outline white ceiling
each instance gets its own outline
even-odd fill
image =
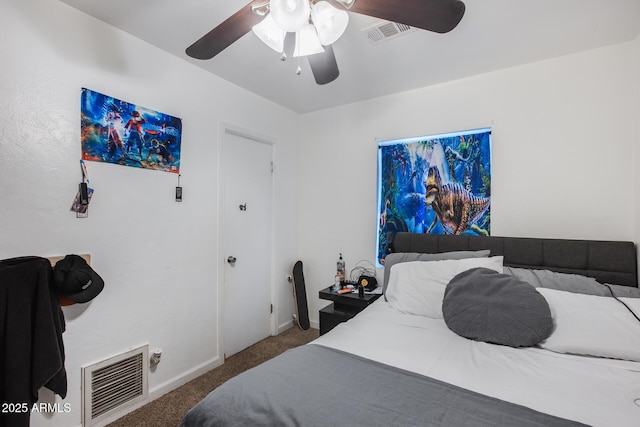
[[[70,5],[233,83],[294,111],[304,113],[435,84],[580,51],[632,40],[640,33],[640,0],[465,0],[466,12],[460,24],[451,32],[444,34],[415,30],[377,44],[372,44],[361,30],[381,21],[351,12],[348,30],[333,46],[341,74],[334,82],[320,87],[316,84],[305,58],[280,61],[278,54],[266,46],[250,32],[213,59],[204,61],[190,58],[184,53],[187,47],[251,0],[60,0]],[[299,61],[303,74],[294,73]]]

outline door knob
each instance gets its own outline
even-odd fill
[[[233,256],[229,256],[227,259],[227,262],[232,265],[234,265],[237,259]]]

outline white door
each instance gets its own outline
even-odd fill
[[[223,199],[221,231],[223,245],[221,249],[224,257],[224,308],[223,333],[224,353],[228,357],[265,338],[271,334],[271,259],[272,233],[272,145],[225,128],[223,137],[221,162],[223,173],[222,177]]]

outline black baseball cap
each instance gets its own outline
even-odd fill
[[[68,255],[55,264],[53,277],[55,287],[58,292],[69,300],[79,303],[85,303],[96,297],[104,289],[104,281],[88,264],[85,259],[78,255]]]

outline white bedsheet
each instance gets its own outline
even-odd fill
[[[431,377],[474,391],[528,407],[541,412],[596,426],[640,426],[640,362],[635,362],[567,355],[536,348],[517,349],[465,339],[450,331],[442,319],[434,319],[397,312],[381,298],[357,316],[317,339],[314,343],[338,349],[389,365]]]

